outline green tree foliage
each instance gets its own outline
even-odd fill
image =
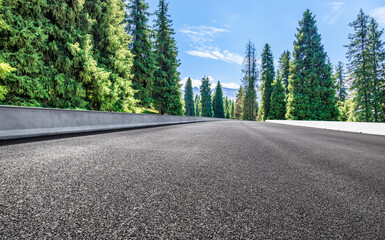
[[[201,104],[200,97],[201,96],[197,95],[196,94],[194,102],[195,108],[195,116],[201,116],[201,110],[200,108]]]
[[[285,94],[287,95],[289,92],[288,88],[290,72],[290,52],[288,51],[284,51],[280,57],[279,60],[279,69],[282,79],[285,89]]]
[[[289,87],[289,94],[288,98],[286,118],[294,120],[333,120],[337,118],[338,114],[338,109],[336,105],[335,87],[332,77],[331,65],[327,61],[327,55],[321,43],[321,38],[317,28],[315,18],[308,9],[303,15],[303,19],[299,23],[298,33],[296,35],[296,39],[294,43],[293,62],[290,68]]]
[[[180,64],[177,59],[178,51],[173,35],[175,34],[172,26],[172,22],[169,15],[167,14],[168,10],[168,4],[163,0],[159,0],[159,8],[156,13],[157,18],[155,26],[156,33],[155,48],[155,52],[157,69],[155,75],[153,93],[154,101],[159,110],[159,114],[182,115],[183,111],[180,88],[182,86],[179,84],[180,78],[180,73],[176,70]]]
[[[336,67],[336,71],[334,77],[336,81],[337,85],[336,84],[338,99],[339,101],[344,102],[348,94],[347,92],[347,88],[345,82],[344,67],[342,62],[338,62],[337,66]]]
[[[133,43],[130,45],[131,51],[134,55],[132,70],[133,78],[133,87],[136,91],[135,98],[139,100],[141,105],[145,107],[148,107],[152,101],[151,91],[154,80],[154,73],[156,69],[155,57],[153,51],[153,45],[150,39],[151,32],[147,24],[149,14],[147,11],[149,6],[142,0],[129,0],[127,6],[129,13],[126,20],[127,24],[127,31],[133,38]],[[164,79],[168,76],[156,76]]]
[[[110,90],[103,100],[100,104],[100,110],[125,111],[133,111],[136,102],[134,98],[134,92],[131,86],[131,82],[132,76],[131,72],[133,57],[128,47],[132,41],[131,37],[125,31],[123,23],[125,19],[124,3],[120,0],[109,0],[105,1],[99,0],[94,1],[85,1],[87,11],[95,22],[92,26],[91,32],[94,42],[94,46],[95,56],[98,62],[98,66],[109,72],[109,86]]]
[[[188,116],[195,116],[195,111],[194,100],[192,83],[191,78],[188,78],[185,87],[185,93],[184,97],[185,105],[185,115]]]
[[[203,77],[201,83],[200,89],[201,101],[201,116],[204,117],[212,117],[212,109],[211,90],[211,84],[208,77]]]
[[[283,120],[285,119],[286,109],[285,94],[285,90],[279,70],[278,69],[276,78],[274,81],[272,85],[272,91],[270,104],[270,108],[269,112],[268,119]]]
[[[265,121],[268,117],[269,116],[271,96],[273,90],[272,85],[273,82],[275,77],[274,62],[273,56],[271,50],[271,48],[267,43],[264,47],[262,54],[262,60],[261,79],[262,83],[261,88],[261,105],[259,109],[258,115],[258,119],[262,121]]]
[[[7,92],[2,98],[0,104],[30,106],[45,106],[48,98],[48,88],[47,84],[49,81],[49,70],[44,61],[43,53],[46,49],[47,45],[48,37],[43,27],[49,26],[47,19],[43,16],[48,4],[44,1],[33,1],[21,0],[17,1],[11,0],[4,0],[0,6],[1,10],[0,31],[0,58],[3,63],[1,67],[5,75],[0,80],[0,84],[3,93]]]
[[[233,100],[232,99],[231,104],[230,117],[231,119],[235,119],[235,104]]]
[[[223,95],[222,87],[219,80],[215,89],[213,100],[213,105],[212,103],[213,109],[213,116],[217,118],[225,118],[224,106]]]
[[[243,103],[244,93],[245,95],[244,90],[242,86],[240,86],[236,95],[235,111],[234,116],[235,119],[241,120],[243,115]]]
[[[245,94],[243,98],[242,117],[243,120],[249,120],[254,121],[256,120],[257,106],[256,97],[257,99],[256,88],[257,77],[256,58],[256,52],[254,44],[250,40],[246,47],[245,55],[243,65],[243,76],[242,80],[245,90]]]
[[[372,93],[373,97],[372,99],[372,103],[374,114],[374,122],[385,122],[385,110],[384,106],[385,102],[385,53],[384,42],[382,41],[382,37],[384,29],[380,30],[376,21],[373,17],[372,19],[371,17],[368,29],[368,34],[369,60],[370,71],[371,73],[370,78],[372,82],[372,86],[373,90]]]

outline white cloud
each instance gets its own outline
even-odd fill
[[[384,7],[380,7],[373,10],[371,14],[378,22],[378,24],[384,27],[385,27],[385,5]]]
[[[220,60],[229,63],[233,63],[241,65],[243,61],[243,57],[236,53],[233,53],[227,50],[221,50],[219,47],[210,45],[209,42],[214,42],[216,38],[218,38],[219,34],[222,33],[229,32],[228,30],[211,26],[186,26],[179,31],[187,35],[193,43],[190,50],[186,51],[187,54],[194,56],[216,60]]]
[[[215,48],[207,47],[201,47],[197,50],[186,51],[186,53],[187,53],[193,56],[196,56],[204,58],[208,58],[216,60],[221,60],[228,63],[233,63],[237,64],[242,65],[243,60],[242,56],[236,53],[232,53],[227,50],[222,50],[216,47]]]
[[[201,44],[205,42],[212,41],[217,37],[219,33],[228,32],[228,30],[220,28],[218,28],[210,26],[206,26],[200,25],[202,26],[186,26],[182,29],[178,31],[184,33],[195,43]]]
[[[345,3],[343,2],[330,2],[328,4],[330,8],[330,12],[324,17],[324,21],[327,22],[329,23],[327,24],[332,24],[336,22],[340,15],[344,12],[344,8],[343,7]]]

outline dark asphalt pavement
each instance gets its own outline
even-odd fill
[[[51,139],[41,139],[37,141],[16,141],[0,146],[0,239],[235,239],[385,239],[385,137],[266,123],[226,121],[189,124]]]

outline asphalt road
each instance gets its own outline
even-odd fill
[[[53,139],[5,142],[0,147],[0,239],[112,239],[116,238],[133,239],[373,239],[385,239],[385,137],[266,123],[238,122],[233,121],[189,124],[88,135],[82,135]]]

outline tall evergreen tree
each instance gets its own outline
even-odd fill
[[[235,119],[235,104],[233,100],[232,99],[231,104],[230,117],[231,119]]]
[[[98,62],[98,66],[110,72],[109,81],[111,82],[109,95],[101,102],[100,110],[126,111],[133,111],[136,102],[134,98],[134,92],[131,86],[131,80],[133,76],[131,72],[133,57],[128,46],[132,43],[131,37],[125,31],[123,23],[125,19],[124,3],[120,0],[109,0],[105,1],[99,0],[93,1],[85,1],[86,9],[90,16],[96,22],[92,25],[91,32],[93,38],[95,55]]]
[[[288,51],[284,51],[280,57],[279,62],[279,69],[282,79],[285,89],[285,94],[287,95],[289,92],[288,88],[290,72],[290,52]]]
[[[195,111],[194,100],[192,84],[191,78],[188,78],[185,87],[185,93],[184,97],[185,105],[185,115],[188,116],[195,116]]]
[[[347,92],[347,88],[345,82],[344,67],[342,62],[338,62],[337,67],[336,65],[336,70],[334,78],[336,79],[337,85],[337,90],[338,100],[342,102],[344,102],[348,94]]]
[[[276,78],[274,81],[272,85],[272,91],[270,104],[270,108],[269,112],[268,119],[283,120],[285,119],[286,109],[285,94],[285,90],[279,70],[278,69]]]
[[[201,116],[201,112],[200,107],[201,106],[200,97],[201,96],[197,95],[196,94],[194,103],[195,105],[195,116]]]
[[[131,51],[134,55],[132,70],[133,78],[133,86],[136,91],[135,98],[139,100],[141,105],[145,107],[148,107],[152,101],[151,93],[152,85],[154,81],[154,72],[156,68],[155,57],[153,51],[153,45],[150,39],[150,34],[151,32],[147,24],[149,13],[147,12],[148,6],[144,0],[129,0],[127,6],[129,13],[126,19],[127,25],[126,29],[129,35],[133,36],[133,43],[130,45]]]
[[[317,28],[315,18],[311,12],[308,10],[303,14],[303,18],[299,23],[298,33],[296,35],[296,39],[294,43],[293,62],[290,69],[289,86],[289,94],[288,98],[286,118],[294,120],[333,120],[337,118],[338,114],[338,109],[336,105],[334,82],[331,75],[331,67],[327,61],[327,55],[321,43],[321,38]]]
[[[257,104],[256,100],[257,96],[256,91],[257,78],[256,57],[256,52],[254,44],[250,40],[246,47],[245,55],[243,65],[243,76],[242,80],[245,90],[245,95],[243,100],[242,117],[243,120],[248,120],[255,121],[256,119]]]
[[[155,26],[156,33],[155,48],[157,69],[155,73],[155,78],[153,92],[154,101],[159,110],[159,114],[183,115],[180,87],[182,86],[179,84],[180,78],[180,73],[176,70],[180,64],[178,58],[177,60],[178,50],[173,35],[175,34],[172,26],[172,22],[168,13],[168,3],[165,3],[165,0],[159,0],[159,8],[156,13],[157,18]]]
[[[218,81],[214,94],[212,108],[213,106],[213,117],[218,118],[223,118],[225,117],[224,108],[223,93],[220,81]]]
[[[243,106],[244,90],[242,86],[240,86],[236,95],[235,112],[234,116],[235,118],[236,119],[241,120],[243,115]]]
[[[385,104],[385,98],[384,94],[385,86],[385,53],[384,42],[382,41],[382,37],[384,29],[380,30],[376,21],[374,18],[371,18],[369,23],[368,32],[369,61],[369,64],[371,73],[370,78],[372,82],[372,86],[373,90],[372,94],[373,96],[372,103],[374,115],[374,121],[377,122],[381,121],[385,122],[385,114],[383,105]]]
[[[204,117],[212,117],[212,113],[211,88],[211,84],[208,77],[203,77],[202,80],[200,88],[201,100],[201,116]]]
[[[269,116],[271,96],[273,90],[272,85],[273,82],[275,77],[274,62],[273,56],[271,50],[271,48],[267,43],[264,47],[262,54],[262,60],[261,79],[262,83],[261,88],[261,105],[259,109],[258,115],[258,119],[262,121],[265,121],[268,117]]]
[[[349,34],[350,43],[347,45],[348,49],[347,56],[350,62],[348,67],[351,80],[353,79],[351,87],[353,91],[355,106],[358,113],[358,120],[368,122],[373,121],[373,115],[371,99],[374,91],[371,79],[371,72],[370,67],[371,63],[369,49],[369,25],[370,17],[364,13],[361,9],[355,21],[348,25],[353,28],[354,32],[353,34]]]

